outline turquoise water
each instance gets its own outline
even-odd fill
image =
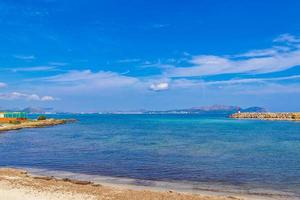
[[[300,195],[300,122],[241,120],[235,120],[220,116],[178,115],[62,115],[57,118],[75,118],[80,120],[76,123],[38,129],[27,129],[0,134],[0,166],[8,166],[67,171],[84,174],[130,178],[140,180],[177,181],[210,184],[219,184],[250,188],[260,188],[280,190]]]

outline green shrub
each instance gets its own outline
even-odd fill
[[[21,124],[21,121],[17,121],[19,120],[15,121],[11,121],[8,123],[12,124],[16,124],[14,125]]]
[[[42,115],[38,117],[37,120],[46,120],[46,116]]]

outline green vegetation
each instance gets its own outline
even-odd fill
[[[46,120],[46,116],[42,115],[38,117],[37,120]]]
[[[16,120],[15,122],[15,120],[13,121],[8,122],[11,124],[18,125],[16,124],[21,124],[21,121]]]

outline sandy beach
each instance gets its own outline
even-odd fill
[[[29,175],[26,171],[6,168],[2,168],[0,171],[0,199],[3,200],[98,200],[102,199],[125,200],[178,200],[225,200],[242,199],[230,196],[211,196],[194,194],[180,193],[172,191],[161,191],[137,190],[120,187],[105,186],[85,181],[79,181],[67,179],[58,179],[51,177],[41,177]]]

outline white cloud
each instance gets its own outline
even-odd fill
[[[51,96],[44,96],[39,99],[42,101],[52,101],[57,100],[57,99]]]
[[[140,66],[140,68],[152,68],[165,69],[169,69],[174,68],[174,65],[168,64],[163,64],[159,62],[157,63],[152,63],[148,62],[145,64]]]
[[[298,81],[292,81],[288,83],[280,83],[280,81],[291,80],[296,80],[296,79],[300,80],[300,75],[295,75],[293,76],[280,77],[272,78],[260,78],[238,79],[233,79],[221,81],[208,81],[206,82],[202,80],[178,79],[173,80],[168,84],[172,85],[172,89],[197,89],[197,91],[204,91],[213,93],[217,93],[221,91],[229,94],[236,95],[236,94],[241,95],[255,95],[278,94],[286,94],[288,93],[293,94],[300,93],[300,86]]]
[[[169,84],[166,82],[163,82],[159,83],[154,83],[150,85],[149,89],[153,91],[161,91],[168,90],[169,88]]]
[[[25,97],[25,99],[36,101],[42,100],[41,99],[38,95],[34,94],[20,94],[19,92],[20,96],[21,97]]]
[[[53,97],[49,96],[40,96],[36,94],[31,94],[16,92],[13,92],[9,93],[0,93],[0,99],[5,100],[21,100],[38,101],[52,101],[57,100]]]
[[[283,34],[273,40],[275,42],[281,42],[296,43],[300,43],[300,38],[297,37],[293,35],[286,33],[287,34]]]
[[[55,69],[57,67],[53,66],[35,66],[37,67],[32,67],[16,68],[10,69],[11,71],[16,72],[28,72],[43,71],[50,71]]]
[[[173,87],[184,87],[182,88],[197,86],[205,86],[224,85],[229,85],[242,84],[246,84],[267,83],[283,81],[290,80],[294,80],[299,79],[300,81],[300,75],[293,75],[291,76],[278,77],[268,78],[251,78],[237,79],[233,79],[218,81],[210,81],[196,80],[184,79],[180,79],[172,80],[171,83]]]
[[[66,89],[75,90],[98,89],[117,88],[131,86],[139,82],[137,78],[126,76],[118,73],[107,71],[92,72],[91,70],[85,70],[81,71],[73,70],[75,71],[70,71],[66,73],[60,74],[54,76],[38,79],[47,82],[52,83],[54,87],[62,87]]]
[[[256,50],[252,50],[246,53],[237,55],[233,57],[260,57],[269,56],[273,56],[279,53],[283,52],[287,52],[291,50],[291,48],[283,46],[275,46],[273,47],[268,49]]]
[[[15,58],[23,60],[34,60],[36,57],[33,55],[13,55]]]
[[[237,79],[233,79],[221,81],[209,81],[204,83],[207,85],[220,85],[231,84],[229,85],[236,84],[244,84],[255,83],[259,83],[274,82],[287,80],[300,79],[300,75],[294,75],[292,76],[281,77],[269,78],[255,78]]]
[[[142,68],[159,68],[161,72],[159,75],[138,77],[132,77],[127,74],[128,71],[124,73],[119,73],[108,71],[75,70],[69,71],[64,71],[56,75],[42,78],[30,79],[34,83],[29,83],[33,88],[35,83],[41,84],[49,93],[59,95],[57,96],[72,94],[112,95],[121,92],[139,92],[148,89],[154,91],[165,91],[171,89],[178,90],[206,88],[211,91],[219,91],[224,88],[229,91],[244,91],[249,85],[249,90],[262,89],[273,84],[278,85],[292,84],[300,79],[300,75],[272,78],[259,78],[254,74],[261,74],[282,71],[296,66],[300,66],[300,47],[294,44],[299,40],[295,37],[281,37],[281,39],[276,39],[276,42],[284,42],[286,45],[278,46],[273,46],[270,48],[252,50],[242,54],[238,54],[227,56],[208,55],[188,56],[188,62],[186,67],[177,67],[171,64],[164,64],[159,61],[156,63],[147,62]],[[210,78],[210,81],[201,80],[199,77],[204,76],[223,75],[224,74],[236,74],[243,75],[250,74],[252,78],[228,79],[228,76],[221,76],[226,80],[216,81]],[[41,97],[33,95],[27,98],[33,100],[49,101],[56,100],[48,96]],[[129,59],[120,62],[134,62],[139,60]],[[37,87],[34,91],[40,91]],[[174,60],[167,60],[173,63]],[[295,81],[285,81],[287,80],[297,80]]]
[[[245,90],[246,90],[245,86],[248,86],[252,88],[257,88],[262,89],[260,88],[266,87],[270,85],[277,85],[278,88],[281,85],[292,85],[295,81],[292,80],[300,80],[300,75],[291,75],[293,76],[289,76],[270,78],[251,78],[237,79],[233,79],[218,81],[206,81],[199,79],[188,79],[184,78],[176,79],[169,79],[168,82],[160,82],[156,84],[152,84],[150,85],[150,89],[154,91],[160,91],[170,89],[170,85],[172,89],[182,89],[197,88],[202,89],[206,88],[212,90],[214,90],[220,88],[229,88],[233,89],[237,91],[241,91],[240,93]],[[282,84],[281,81],[288,81],[286,80],[291,80],[291,82],[289,83]],[[298,90],[293,90],[296,91],[300,91]]]
[[[49,65],[56,66],[66,66],[70,63],[60,62],[49,62]]]
[[[260,74],[276,72],[283,71],[300,65],[300,46],[295,46],[291,49],[285,46],[276,46],[269,49],[256,50],[247,52],[248,53],[242,54],[229,56],[204,55],[194,56],[189,62],[194,65],[190,67],[179,67],[167,69],[165,71],[165,75],[169,77],[183,77],[206,76],[226,74]],[[295,38],[293,39],[289,39],[291,41],[299,41]],[[283,41],[289,40],[287,38]],[[239,60],[235,58],[240,57]]]
[[[137,58],[133,58],[131,59],[124,59],[116,61],[119,63],[132,63],[139,62],[142,60]]]

